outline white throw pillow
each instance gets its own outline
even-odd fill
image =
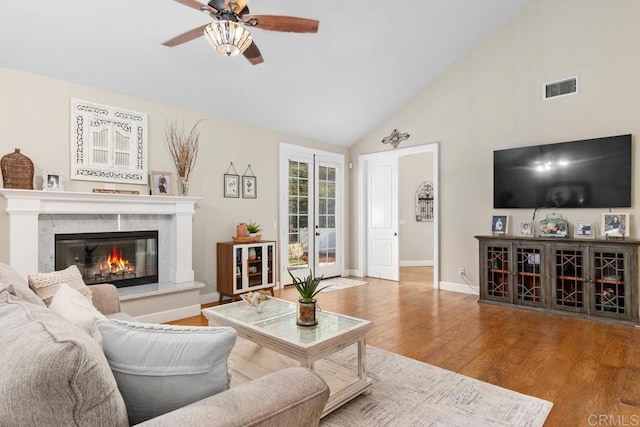
[[[98,321],[104,351],[126,405],[131,425],[137,424],[223,391],[229,388],[230,377],[228,367],[228,357],[235,343],[237,334],[234,329],[227,327],[192,327],[137,323],[112,319]]]
[[[43,302],[48,306],[53,296],[57,291],[60,283],[66,283],[71,287],[78,290],[82,294],[91,302],[92,298],[91,288],[87,287],[79,270],[76,265],[71,265],[65,269],[48,273],[37,273],[28,275],[28,282],[29,286],[38,296],[42,298]]]
[[[79,327],[89,334],[99,343],[101,342],[101,335],[96,320],[105,318],[92,304],[88,299],[77,290],[65,283],[61,283],[52,298],[48,308],[69,322]]]

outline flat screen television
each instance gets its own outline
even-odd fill
[[[631,207],[631,171],[632,167],[631,134],[560,143],[523,147],[494,151],[494,208],[600,208]]]

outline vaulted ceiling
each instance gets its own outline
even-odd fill
[[[351,146],[383,119],[390,115],[489,33],[519,10],[528,0],[408,0],[398,3],[379,0],[353,0],[342,2],[329,2],[290,0],[249,0],[250,13],[296,16],[320,20],[318,34],[299,34],[250,29],[254,40],[262,52],[264,63],[254,66],[241,56],[228,58],[216,53],[203,37],[173,48],[162,46],[163,41],[212,20],[205,14],[171,0],[33,0],[27,1],[1,0],[0,23],[0,66],[12,68],[146,99],[241,123],[343,146]]]

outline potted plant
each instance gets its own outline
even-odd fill
[[[250,237],[254,237],[259,234],[262,230],[261,226],[257,223],[254,222],[250,220],[246,225],[247,229],[248,232]]]
[[[314,326],[318,323],[316,314],[317,308],[315,296],[323,289],[327,287],[318,288],[319,285],[324,276],[314,277],[311,271],[308,277],[301,279],[294,276],[288,268],[287,270],[293,281],[293,284],[297,290],[300,296],[298,302],[298,311],[296,323],[301,326]]]

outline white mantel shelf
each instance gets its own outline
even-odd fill
[[[59,192],[32,190],[0,189],[0,197],[6,200],[6,212],[11,214],[20,212],[25,213],[70,214],[149,214],[160,215],[165,214],[170,215],[179,213],[186,214],[194,212],[194,205],[201,197],[184,197],[139,195],[85,192]]]

